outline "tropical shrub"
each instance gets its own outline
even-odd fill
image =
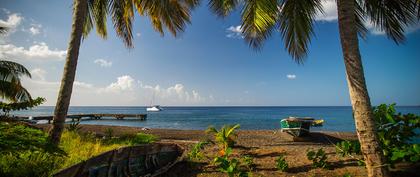
[[[230,147],[233,147],[235,143],[234,138],[235,137],[237,136],[235,132],[240,126],[241,125],[237,124],[235,125],[225,125],[219,130],[218,131],[215,127],[211,126],[206,130],[206,133],[213,134],[214,134],[216,142],[225,150]]]
[[[307,152],[307,156],[308,160],[311,160],[312,162],[313,167],[320,168],[329,169],[330,167],[329,163],[327,161],[327,157],[325,152],[322,148],[317,151],[318,152],[313,151],[309,151]]]
[[[288,164],[284,157],[284,156],[281,155],[277,157],[276,162],[276,168],[281,171],[285,172],[288,171],[289,167],[288,169]]]
[[[193,147],[189,153],[188,153],[187,157],[191,160],[202,160],[204,158],[204,154],[200,151],[204,148],[205,145],[209,144],[209,142],[201,141],[199,142],[193,146]]]
[[[114,130],[111,128],[106,128],[105,131],[105,138],[108,139],[112,138],[114,134]]]
[[[336,150],[337,154],[338,154],[342,157],[347,156],[353,154],[361,154],[361,149],[359,141],[355,140],[351,141],[347,140],[339,142],[336,145]]]
[[[26,110],[37,106],[40,105],[45,102],[45,98],[37,97],[38,98],[27,100],[28,101],[14,102],[8,103],[0,102],[0,109],[3,113],[2,118],[8,118],[9,112],[12,111]]]
[[[46,151],[54,153],[59,153],[63,152],[58,149],[58,148],[54,146],[49,143],[47,134],[41,130],[30,127],[26,125],[22,124],[7,122],[0,122],[0,152],[3,153],[9,153],[7,152],[15,153],[19,151]]]
[[[242,160],[243,164],[247,167],[249,171],[251,171],[255,169],[256,165],[255,165],[253,157],[247,155],[243,157]]]
[[[72,122],[65,128],[69,131],[77,132],[82,128],[78,125],[80,125],[80,121],[74,121]]]
[[[388,162],[392,166],[398,162],[411,162],[413,163],[420,162],[420,146],[419,142],[413,142],[415,137],[419,137],[419,134],[415,132],[420,130],[420,116],[412,114],[406,114],[396,113],[395,104],[388,105],[382,104],[374,109],[374,114],[377,131],[381,146],[384,154]]]
[[[5,153],[0,156],[0,176],[15,177],[28,177],[32,176],[37,177],[47,177],[52,176],[55,170],[59,169],[61,166],[64,158],[59,156],[54,155],[49,153],[38,151],[23,151],[16,154],[10,153]]]
[[[230,177],[247,177],[248,175],[248,173],[241,169],[241,164],[239,160],[235,158],[229,158],[229,157],[232,152],[232,148],[227,148],[224,155],[223,156],[219,156],[214,159],[214,164],[217,165],[219,171],[225,173]]]
[[[143,144],[147,144],[152,143],[158,140],[159,139],[155,136],[150,134],[138,133],[130,140],[130,144],[132,145]]]

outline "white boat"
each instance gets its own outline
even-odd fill
[[[157,112],[162,111],[162,108],[158,105],[154,105],[154,106],[146,108],[147,111],[150,112]]]

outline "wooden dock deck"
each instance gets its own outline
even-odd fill
[[[78,122],[79,121],[83,118],[96,119],[100,119],[103,117],[111,117],[121,120],[127,117],[133,118],[137,118],[142,121],[146,120],[147,118],[147,114],[108,114],[99,113],[95,114],[70,114],[65,118],[71,118],[73,122],[76,118]],[[49,122],[50,124],[53,119],[53,116],[32,116],[32,120],[48,120],[48,124]],[[20,119],[29,119],[29,117],[17,117]]]

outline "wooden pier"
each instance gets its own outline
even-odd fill
[[[95,119],[97,120],[102,118],[103,117],[112,117],[118,119],[116,120],[121,120],[127,117],[133,118],[137,118],[142,121],[146,120],[147,118],[147,114],[70,114],[65,118],[71,118],[73,122],[74,121],[76,120],[79,121],[83,118]],[[53,116],[32,116],[32,119],[30,120],[48,120],[49,125],[53,119]],[[20,119],[24,119],[28,120],[30,118],[28,117],[17,117]]]

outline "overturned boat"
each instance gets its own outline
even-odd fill
[[[156,176],[164,173],[181,160],[183,150],[178,144],[160,143],[154,143],[152,144],[142,145],[125,147],[109,151],[106,152],[82,162],[60,171],[52,176],[57,177],[111,177],[130,176],[134,177],[143,176]]]
[[[314,118],[308,117],[289,117],[280,121],[281,127],[281,131],[289,134],[295,137],[300,137],[308,135],[310,131],[310,127],[313,126],[322,126],[324,122],[325,121],[321,119],[319,120],[315,120]]]

